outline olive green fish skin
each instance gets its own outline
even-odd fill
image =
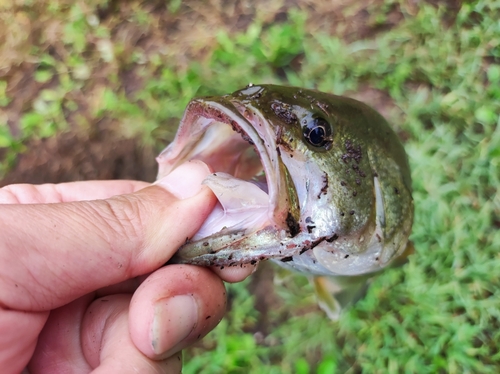
[[[179,251],[180,262],[226,265],[230,263],[252,262],[264,258],[274,258],[286,265],[306,273],[329,275],[357,275],[375,272],[387,266],[405,250],[413,221],[413,201],[411,195],[411,177],[407,156],[400,141],[385,119],[370,107],[356,100],[310,90],[270,85],[252,85],[231,95],[195,99],[197,108],[206,104],[212,108],[215,102],[236,116],[243,117],[256,128],[267,127],[268,136],[264,142],[268,148],[274,147],[282,180],[286,181],[279,197],[287,201],[277,204],[277,210],[286,208],[287,226],[286,235],[278,228],[267,227],[259,232],[245,235],[232,246],[217,248],[217,241],[227,241],[227,232],[210,240],[211,254],[202,254],[203,248],[199,243],[188,244]],[[232,254],[228,261],[228,247]]]

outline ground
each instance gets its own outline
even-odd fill
[[[308,280],[265,264],[246,283],[229,287],[230,311],[216,331],[186,353],[185,373],[279,373],[384,372],[498,372],[500,360],[498,353],[500,242],[500,200],[498,190],[500,170],[500,34],[498,1],[434,1],[424,2],[385,0],[357,1],[294,0],[252,1],[80,1],[44,0],[36,2],[21,1],[0,3],[0,55],[0,185],[23,182],[38,183],[93,179],[129,178],[153,181],[156,173],[155,156],[171,139],[187,101],[196,95],[225,94],[253,82],[290,84],[351,96],[378,109],[391,123],[406,146],[412,170],[416,214],[412,238],[417,251],[408,264],[376,278],[365,299],[344,314],[338,323],[329,322],[317,307]]]

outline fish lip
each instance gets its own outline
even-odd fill
[[[199,131],[195,135],[201,139],[206,131],[214,121],[231,126],[232,130],[240,134],[243,139],[252,145],[260,159],[266,177],[269,199],[269,219],[276,229],[288,229],[286,220],[289,207],[279,197],[279,192],[284,182],[284,177],[281,172],[283,166],[277,148],[273,134],[273,126],[258,109],[254,107],[248,102],[222,96],[223,97],[210,97],[194,99],[188,104],[180,124],[180,130],[171,145],[176,145],[178,138],[187,135],[182,133],[190,130]],[[189,154],[182,156],[182,149],[174,149],[169,146],[157,158],[159,165],[159,178],[167,174],[181,163],[191,158]],[[196,122],[202,117],[210,121],[200,125]],[[192,129],[198,124],[198,129]]]

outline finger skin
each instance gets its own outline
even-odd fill
[[[108,296],[93,301],[91,294],[56,310],[50,318],[40,337],[40,342],[28,367],[31,374],[69,373],[75,374],[98,373],[180,373],[182,364],[180,356],[176,355],[165,360],[154,361],[143,355],[135,346],[130,338],[128,323],[128,313],[131,294],[121,294]]]
[[[19,374],[26,365],[34,351],[37,343],[38,334],[42,329],[49,315],[48,312],[29,313],[12,310],[5,310],[0,307],[0,372],[4,374]],[[28,329],[19,328],[19,326],[30,326]]]
[[[131,340],[129,329],[129,313],[130,295],[114,295],[97,300],[91,305],[86,314],[82,326],[83,331],[82,338],[83,353],[93,368],[92,374],[123,373],[170,373],[181,373],[182,361],[180,355],[169,356],[164,360],[152,360],[141,353]]]
[[[251,264],[244,264],[231,267],[225,267],[223,268],[215,266],[209,268],[220,277],[220,278],[229,283],[236,283],[242,281],[252,274],[257,270],[258,264],[253,265]]]
[[[84,357],[81,345],[82,320],[87,309],[94,299],[94,294],[88,294],[64,306],[51,311],[48,320],[38,338],[38,343],[35,351],[29,363],[28,367],[30,374],[61,373],[86,374],[90,372],[92,368]]]
[[[210,269],[189,265],[168,265],[152,274],[135,292],[131,302],[129,322],[131,338],[137,347],[147,356],[154,359],[159,359],[167,357],[181,350],[204,336],[216,326],[223,317],[226,307],[226,292],[222,281]],[[183,327],[175,322],[187,311],[183,310],[175,310],[168,316],[162,315],[158,316],[157,305],[164,305],[165,300],[172,299],[180,295],[190,295],[195,299],[197,308],[197,320],[189,326],[185,334],[177,330]],[[169,336],[185,336],[181,341],[171,340]],[[160,335],[155,337],[155,329],[159,325],[163,327],[159,331]],[[161,321],[153,321],[155,314]]]
[[[180,189],[178,176],[162,186],[155,185],[142,189],[145,184],[141,182],[80,182],[72,184],[31,186],[19,185],[0,189],[0,264],[0,368],[8,367],[17,372],[24,366],[35,346],[38,335],[43,328],[34,359],[52,357],[52,362],[39,367],[51,368],[51,372],[60,372],[66,362],[78,363],[84,373],[90,370],[75,336],[80,333],[81,313],[96,296],[95,289],[102,295],[118,292],[133,292],[146,276],[166,262],[177,248],[196,232],[215,204],[215,198],[209,189],[202,187],[193,198],[191,185]],[[116,354],[110,354],[106,360],[100,356],[100,365],[114,372],[118,364],[134,357],[139,360],[147,356],[156,360],[168,357],[207,333],[221,320],[225,307],[225,292],[220,279],[208,269],[186,266],[183,273],[170,266],[170,271],[163,270],[150,276],[134,298],[140,301],[130,310],[149,315],[142,323],[144,330],[124,333],[125,329],[117,329],[126,347],[136,347],[129,342],[141,342],[142,346],[116,360]],[[168,300],[173,293],[194,295],[199,319],[181,340],[175,329],[168,327],[159,339],[165,349],[160,353],[152,347],[151,309],[159,300]],[[198,186],[208,171],[195,162],[180,180]],[[240,281],[252,272],[252,268],[216,270],[220,277],[229,281]],[[180,371],[180,363],[171,358],[157,366],[161,373],[165,368]],[[181,307],[180,313],[172,313],[172,321],[186,316]],[[94,330],[108,332],[106,324]],[[44,327],[48,311],[55,308]],[[120,310],[125,310],[123,301],[118,301]],[[138,321],[130,327],[141,325]],[[115,307],[110,304],[103,309]],[[104,321],[115,321],[106,317]]]
[[[0,205],[0,225],[2,232],[0,239],[0,263],[5,265],[0,268],[0,305],[11,309],[31,311],[43,311],[58,307],[94,290],[120,282],[152,271],[163,265],[184,242],[197,231],[215,204],[215,198],[210,190],[204,187],[194,197],[181,200],[159,186],[150,186],[133,194],[116,196],[111,199],[54,204],[20,205]],[[205,175],[198,175],[198,184]]]

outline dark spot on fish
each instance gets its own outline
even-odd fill
[[[319,101],[316,101],[315,104],[324,112],[328,115],[329,114],[328,111],[329,106],[326,104]]]
[[[239,132],[241,136],[243,139],[244,140],[249,143],[249,144],[254,145],[254,143],[250,137],[245,133],[243,132]]]
[[[259,259],[261,260],[259,261],[262,261],[266,259],[266,257],[265,256],[261,256]]]
[[[383,241],[382,240],[379,234],[376,234],[377,239],[379,243]]]
[[[203,246],[209,246],[209,243],[205,241],[204,243],[203,241]]]
[[[346,186],[346,182],[344,181],[342,181],[340,182],[341,186]]]
[[[345,216],[345,213],[344,212],[340,212],[341,217],[342,216]]]
[[[283,258],[282,257],[281,262],[288,262],[293,260],[293,257],[291,256]]]
[[[210,314],[209,317],[208,315],[205,319],[207,320],[211,318]]]
[[[379,257],[376,257],[375,260],[378,261],[379,259]]]
[[[280,155],[281,157],[281,152],[279,147],[276,147],[276,151],[279,157]]]
[[[275,132],[276,136],[275,141],[276,139],[276,145],[279,146],[281,145],[287,152],[291,153],[293,150],[291,145],[284,140],[282,136],[283,134],[283,127],[279,126],[278,125]],[[281,155],[281,154],[278,150],[278,154]],[[293,141],[293,139],[290,139],[290,141]]]
[[[354,145],[350,139],[346,140],[344,146],[345,144],[346,151],[341,157],[342,160],[346,163],[347,163],[352,160],[353,160],[358,164],[359,164],[362,158],[362,150],[360,145]]]
[[[220,270],[223,270],[224,268],[224,266],[220,266]]]
[[[357,185],[361,185],[361,180],[357,178],[355,181]]]
[[[228,260],[232,260],[233,259],[233,255],[235,254],[231,253],[228,257]]]
[[[317,227],[312,225],[307,225],[309,226],[306,226],[308,233],[312,233],[312,230]]]
[[[344,257],[344,259],[347,259],[349,256],[349,254],[346,254]]]
[[[254,265],[258,262],[255,260],[251,260],[250,263],[252,265]]]
[[[305,222],[307,223],[311,223],[314,224],[314,223],[311,217],[309,216],[305,218]]]
[[[309,249],[313,249],[314,248],[326,239],[323,237],[315,241],[310,245]]]
[[[276,143],[279,144],[280,144],[281,139],[283,134],[283,127],[281,126],[277,126],[276,129],[275,133],[276,135]]]
[[[365,176],[366,178],[366,174],[362,171],[360,169],[358,173],[359,175],[359,176],[364,178]]]
[[[278,101],[271,103],[271,108],[277,117],[278,117],[288,124],[292,124],[297,122],[297,116],[293,112],[290,105]]]
[[[328,176],[326,172],[323,172],[322,178],[323,180],[323,185],[320,191],[320,192],[317,197],[319,199],[323,193],[324,196],[325,195],[327,194],[329,183]]]
[[[291,237],[295,237],[299,232],[300,231],[300,227],[298,223],[291,213],[289,211],[286,219],[286,223],[289,229],[289,230]]]
[[[355,197],[357,196],[357,192],[355,189],[352,193],[352,196]]]
[[[354,209],[353,211],[352,209],[349,213],[351,214],[349,215],[354,215],[355,213]]]
[[[327,242],[331,243],[339,238],[340,237],[336,234],[333,234],[331,237],[327,238],[326,239]]]
[[[400,193],[399,189],[395,187],[394,186],[394,190],[395,194],[399,195]]]
[[[230,120],[229,123],[230,123],[233,130],[241,135],[242,139],[249,143],[249,144],[254,145],[254,143],[252,140],[245,131],[241,129],[241,128],[237,123],[236,121],[232,120]]]

